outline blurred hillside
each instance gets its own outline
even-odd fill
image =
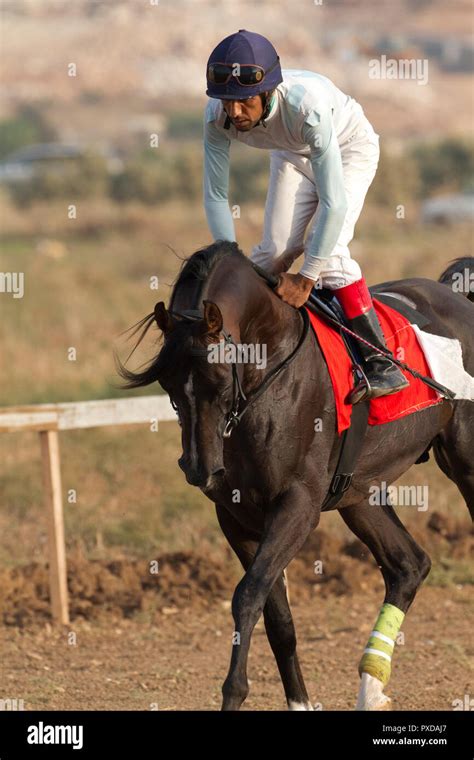
[[[143,129],[147,132],[160,130],[160,115],[179,105],[180,110],[202,109],[205,102],[204,71],[208,54],[219,40],[241,27],[268,35],[279,51],[284,67],[313,69],[332,78],[340,88],[359,100],[383,139],[467,133],[471,128],[474,111],[472,86],[473,56],[472,40],[473,16],[471,0],[400,0],[394,3],[389,0],[336,0],[320,4],[304,0],[287,3],[282,0],[260,0],[258,6],[247,0],[159,0],[12,0],[2,0],[2,55],[1,80],[3,99],[0,116],[9,116],[23,103],[42,104],[62,140],[82,139],[89,142],[122,141]],[[420,58],[429,60],[429,84],[421,85],[414,81],[375,80],[368,78],[368,60],[383,55],[396,58]],[[76,77],[68,76],[68,64],[77,65]]]

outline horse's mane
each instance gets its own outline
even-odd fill
[[[218,240],[212,244],[195,252],[185,260],[175,281],[170,300],[170,309],[172,307],[175,296],[181,287],[193,283],[201,284],[200,291],[215,266],[226,256],[233,255],[244,261],[248,260],[235,242]],[[119,375],[126,383],[120,386],[123,390],[146,386],[156,381],[161,367],[169,363],[173,364],[178,343],[182,348],[186,338],[179,329],[180,336],[176,333],[177,340],[169,341],[154,358],[142,372],[134,372],[126,367],[115,354],[116,369]],[[138,334],[138,338],[126,361],[130,358],[155,321],[155,315],[153,311],[127,330],[132,337]],[[171,356],[164,356],[165,351]]]
[[[170,308],[171,308],[177,291],[184,285],[193,282],[204,284],[215,266],[225,257],[229,255],[233,255],[247,261],[245,256],[238,246],[236,242],[218,240],[212,244],[197,251],[185,260],[174,284],[170,300]]]

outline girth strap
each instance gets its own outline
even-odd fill
[[[330,510],[336,505],[351,485],[356,466],[362,447],[368,423],[369,407],[369,401],[363,401],[353,406],[351,417],[351,425],[342,434],[339,457],[329,490],[321,507],[322,511]]]

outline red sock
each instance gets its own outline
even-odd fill
[[[333,290],[342,307],[347,318],[352,319],[365,313],[373,307],[372,299],[364,278],[361,279],[347,286]]]

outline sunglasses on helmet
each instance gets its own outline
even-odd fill
[[[260,66],[253,64],[245,64],[213,63],[207,66],[207,77],[208,81],[214,84],[221,85],[227,84],[233,75],[241,86],[252,86],[260,83],[264,80],[265,76],[275,69],[279,61],[278,57],[276,62],[267,70]]]

